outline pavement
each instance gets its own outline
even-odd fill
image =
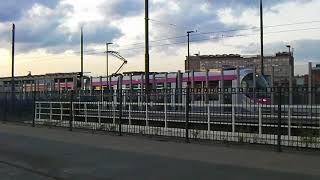
[[[45,179],[68,180],[133,180],[161,180],[224,179],[235,179],[239,180],[262,179],[283,180],[320,179],[320,157],[318,152],[307,153],[303,152],[287,152],[279,153],[268,150],[229,147],[213,145],[188,144],[175,142],[157,141],[151,139],[132,136],[124,136],[120,137],[104,134],[95,134],[80,132],[70,132],[65,129],[58,129],[36,128],[6,124],[0,124],[0,180],[40,180]]]

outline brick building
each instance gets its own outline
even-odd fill
[[[315,68],[312,69],[312,80],[313,86],[320,87],[320,64],[317,64]]]
[[[312,77],[311,81],[312,83],[312,87],[320,87],[320,64],[317,64],[316,67],[313,67],[311,73],[312,73]],[[303,78],[304,76],[303,82],[303,84],[306,88],[308,85],[308,83],[309,75],[304,75]]]
[[[215,69],[231,67],[238,67],[236,66],[247,68],[251,68],[256,67],[257,73],[261,73],[261,59],[259,55],[255,56],[244,56],[236,54],[212,55],[201,55],[197,54],[193,56],[190,56],[189,60],[187,56],[185,63],[185,70],[204,71],[208,69]],[[279,52],[274,55],[270,56],[264,56],[264,73],[267,77],[272,75],[272,65],[274,68],[274,77],[275,85],[287,85],[291,73],[292,77],[294,74],[294,58],[291,53],[285,52]]]

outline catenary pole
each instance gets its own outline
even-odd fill
[[[150,61],[149,56],[149,1],[147,0],[145,0],[145,88],[148,92],[149,88],[149,59]]]
[[[261,36],[260,34],[261,46],[261,73],[264,77],[264,34],[263,19],[263,4],[262,0],[260,0],[260,30]]]
[[[15,24],[13,24],[12,27],[12,62],[11,77],[11,90],[13,94],[15,90],[15,68],[14,70],[15,66]]]

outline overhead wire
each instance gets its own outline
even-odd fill
[[[250,36],[259,35],[259,33],[252,33],[250,34],[246,34],[230,35],[226,35],[215,37],[204,38],[198,39],[190,40],[190,42],[199,42],[213,40],[229,38],[242,37],[246,37]],[[314,28],[310,28],[294,29],[277,31],[265,32],[266,35],[269,34],[281,33],[290,32],[304,31],[311,30],[316,30],[320,29],[320,27],[316,27]],[[181,44],[185,44],[188,42],[184,40],[184,41],[178,42],[153,45],[149,46],[152,48],[159,47],[176,45]],[[132,51],[134,50],[143,49],[143,47],[135,47],[137,48],[120,49],[116,50],[120,52],[127,51]],[[87,55],[100,55],[105,54],[105,51],[95,51],[93,52],[85,54]]]
[[[54,57],[61,56],[65,57],[78,56],[77,53],[81,54],[80,53],[80,51],[73,51],[72,54],[42,55],[44,56],[36,57],[30,57],[24,58],[24,62],[32,60],[44,60],[48,57]],[[235,29],[216,31],[208,32],[197,33],[191,35],[193,36],[204,35],[212,34],[225,33],[239,31],[251,30],[258,29],[257,27],[253,27],[249,28]],[[217,39],[234,37],[249,36],[254,35],[252,34],[249,34],[245,35],[223,35],[220,37],[214,37],[204,38],[196,40],[192,40],[189,42],[197,42],[209,40],[213,39]],[[288,26],[306,24],[315,23],[319,23],[320,21],[307,21],[303,22],[291,23],[272,25],[264,27],[266,28]],[[302,29],[296,29],[286,30],[271,32],[267,32],[264,34],[279,33],[285,32],[302,31],[320,29],[318,28],[306,28]],[[152,43],[161,42],[161,41],[177,39],[181,39],[186,37],[186,35],[182,36],[178,36],[165,38],[158,39],[149,42]],[[85,50],[84,52],[88,55],[93,55],[105,53],[105,51],[92,49],[90,50]],[[183,42],[179,42],[168,43],[156,45],[152,45],[149,47],[157,47],[173,45],[182,44],[187,42],[184,39]],[[144,48],[144,46],[142,47],[124,48],[122,49],[118,47],[117,51],[124,51],[135,50]],[[137,45],[142,43],[133,43],[135,44],[130,44],[133,45]],[[129,44],[127,45],[119,46],[122,47],[129,46]]]

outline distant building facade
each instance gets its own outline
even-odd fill
[[[317,64],[316,67],[315,66],[312,70],[312,80],[313,86],[320,87],[320,64]]]
[[[218,69],[232,67],[254,68],[255,67],[257,73],[261,73],[261,59],[259,55],[255,56],[242,56],[237,54],[221,55],[201,55],[197,54],[188,58],[188,56],[185,62],[185,70],[202,71],[213,69]],[[285,52],[277,53],[272,56],[264,56],[264,74],[270,77],[272,74],[272,65],[274,68],[274,79],[275,85],[288,85],[290,74],[293,76],[294,74],[294,58],[291,53]]]
[[[29,92],[34,91],[41,92],[45,91],[62,90],[70,90],[74,89],[79,86],[80,82],[80,73],[76,72],[74,73],[56,73],[40,75],[32,75],[30,74],[26,76],[17,76],[14,78],[15,90],[17,92]],[[10,92],[12,87],[12,81],[11,77],[3,77],[1,78],[0,79],[0,92]]]
[[[312,73],[311,84],[312,82],[312,87],[320,87],[320,64],[317,64],[316,67],[313,67],[311,73]],[[301,83],[299,84],[303,84],[304,87],[307,87],[308,85],[309,79],[309,75],[304,75],[303,78],[303,83],[301,79]]]

